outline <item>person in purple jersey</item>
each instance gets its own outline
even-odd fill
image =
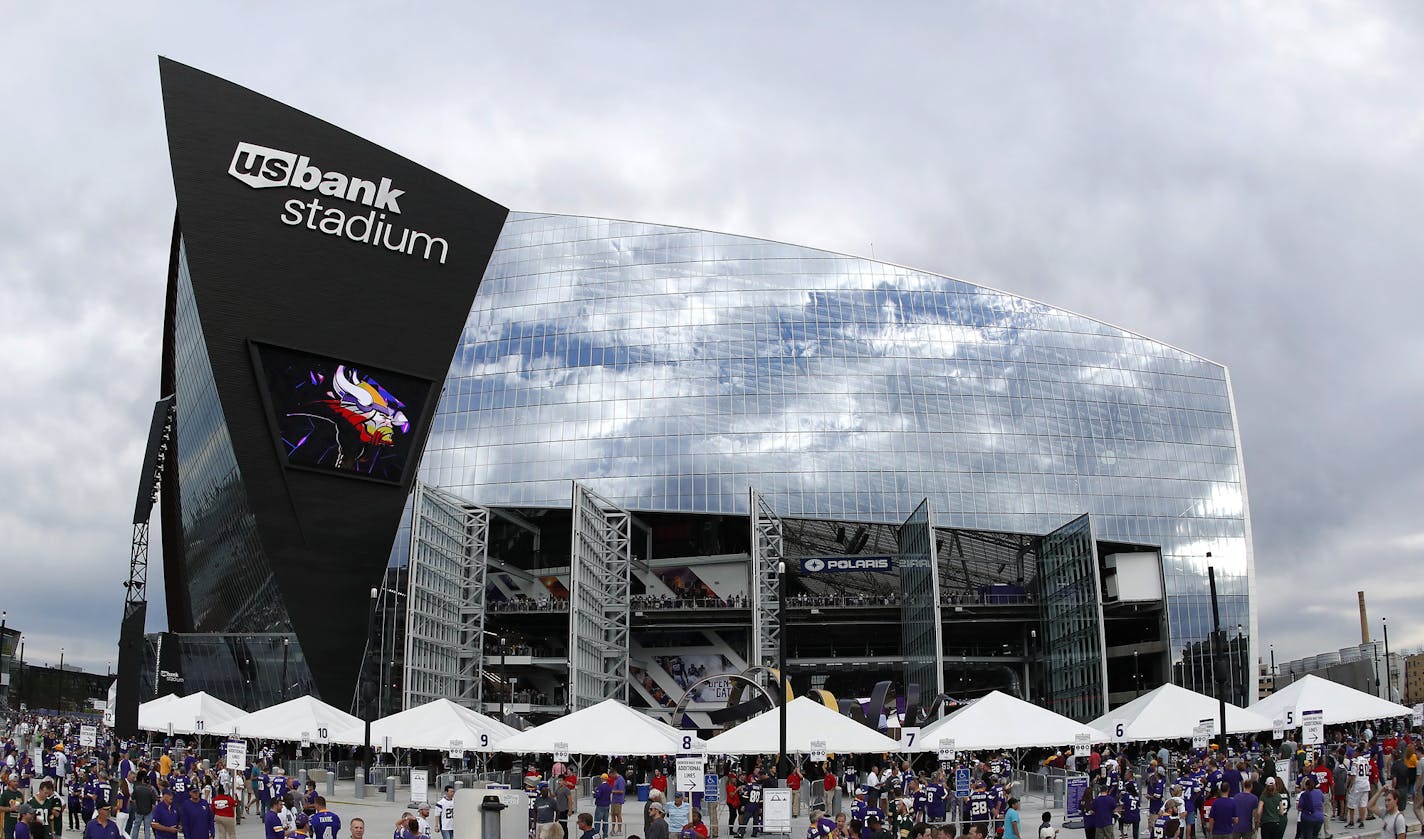
[[[1104,783],[1098,790],[1090,805],[1098,839],[1113,839],[1114,819],[1120,807],[1120,803],[1112,788]]]
[[[1238,839],[1253,839],[1260,822],[1260,798],[1254,794],[1255,786],[1253,781],[1248,778],[1241,781],[1242,790],[1232,797],[1236,812],[1233,833]]]
[[[209,802],[201,798],[201,790],[196,784],[188,787],[189,799],[182,804],[179,811],[180,824],[184,839],[215,839],[215,820]]]
[[[310,818],[310,834],[313,839],[339,839],[341,821],[338,815],[327,809],[327,803],[325,797],[317,795],[314,800],[316,811]]]
[[[806,834],[806,839],[828,839],[837,830],[835,821],[825,816],[825,811],[818,808],[811,810],[809,817],[809,824]]]
[[[1230,796],[1228,785],[1223,781],[1216,787],[1216,797],[1211,805],[1208,815],[1211,825],[1210,835],[1214,837],[1221,836],[1230,836],[1234,831],[1236,811],[1235,805]]]
[[[1165,799],[1165,774],[1159,766],[1148,777],[1146,787],[1149,804],[1149,813],[1155,817],[1162,810]]]
[[[1233,798],[1240,793],[1242,788],[1243,774],[1241,770],[1245,765],[1234,766],[1228,763],[1222,773],[1222,780],[1228,785],[1229,795]]]
[[[1129,770],[1125,774],[1125,778],[1122,783],[1122,791],[1120,795],[1120,819],[1122,828],[1119,834],[1130,829],[1132,839],[1139,839],[1141,815],[1140,809],[1141,801],[1141,793]]]
[[[86,824],[83,835],[84,839],[122,839],[118,826],[110,817],[110,808],[107,804],[96,808],[95,818]]]
[[[276,799],[269,802],[269,808],[264,817],[264,839],[285,839],[286,831],[279,811],[282,805],[280,799]]]

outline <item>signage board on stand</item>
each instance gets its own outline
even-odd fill
[[[410,792],[411,801],[416,804],[428,803],[428,789],[429,777],[427,769],[410,769]]]
[[[764,832],[775,834],[789,834],[791,830],[791,790],[786,788],[768,788],[763,791],[764,805]]]

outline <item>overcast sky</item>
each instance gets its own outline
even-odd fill
[[[1359,642],[1355,590],[1367,590],[1375,631],[1388,615],[1393,648],[1424,644],[1418,580],[1424,565],[1424,342],[1419,325],[1424,208],[1424,5],[1394,4],[1091,3],[707,4],[707,14],[676,11],[681,4],[535,4],[414,14],[411,3],[234,4],[231,13],[202,12],[198,3],[12,4],[0,35],[0,89],[6,109],[0,230],[0,352],[8,381],[6,502],[0,506],[0,606],[26,635],[28,661],[73,661],[102,671],[115,655],[135,484],[158,373],[164,278],[174,205],[155,56],[163,54],[233,80],[363,135],[515,209],[620,217],[749,234],[888,260],[1011,291],[1115,323],[1226,364],[1232,372],[1249,483],[1263,649],[1274,641],[1279,661]]]

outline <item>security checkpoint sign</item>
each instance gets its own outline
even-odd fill
[[[302,731],[300,734],[300,744],[302,748],[306,748],[310,747],[310,731]]]
[[[82,747],[94,748],[96,745],[96,738],[97,734],[96,727],[92,725],[81,725],[79,736],[79,745]]]
[[[227,767],[231,770],[239,771],[247,769],[247,746],[245,741],[230,741],[225,744],[225,758]]]
[[[1067,779],[1066,785],[1065,808],[1065,819],[1071,821],[1080,817],[1081,813],[1082,799],[1087,791],[1088,779],[1076,777]]]
[[[1272,720],[1273,738],[1278,741],[1283,740],[1285,731],[1285,722],[1284,718],[1276,718]]]
[[[705,762],[703,757],[677,757],[676,762],[676,771],[675,790],[685,793],[691,793],[697,790],[704,781]]]
[[[570,758],[568,743],[556,741],[554,745],[553,761],[557,762],[568,763]]]
[[[462,759],[464,756],[464,750],[463,741],[459,739],[453,739],[449,741],[448,757],[451,759]]]
[[[410,769],[410,785],[411,801],[417,804],[428,803],[428,789],[429,775],[427,769]]]
[[[1285,785],[1286,791],[1293,791],[1293,786],[1291,779],[1292,761],[1288,760],[1277,760],[1275,763],[1275,774]]]
[[[954,760],[956,755],[956,740],[953,738],[941,738],[938,742],[938,760],[941,762],[949,762]]]
[[[1199,723],[1193,728],[1192,744],[1194,749],[1204,749],[1208,747],[1212,736],[1212,727],[1205,723]]]
[[[1412,705],[1413,719],[1413,723],[1414,727],[1424,727],[1424,703]]]
[[[1074,750],[1075,754],[1086,754],[1091,751],[1092,741],[1091,735],[1087,733],[1080,733],[1075,735]]]
[[[1307,745],[1320,745],[1324,743],[1324,733],[1323,710],[1302,710],[1300,714],[1302,729],[1302,744]]]
[[[768,833],[791,833],[791,790],[786,788],[768,788],[763,791],[764,803],[764,830]]]
[[[825,740],[812,740],[808,742],[810,747],[809,757],[812,762],[817,763],[821,763],[827,761],[827,745]]]

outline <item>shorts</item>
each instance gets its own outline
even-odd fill
[[[1352,808],[1363,808],[1367,806],[1368,801],[1370,794],[1370,789],[1368,785],[1364,784],[1357,784],[1351,786],[1347,793],[1347,807]]]
[[[610,806],[610,815],[621,818],[623,809],[623,803],[612,803]]]

